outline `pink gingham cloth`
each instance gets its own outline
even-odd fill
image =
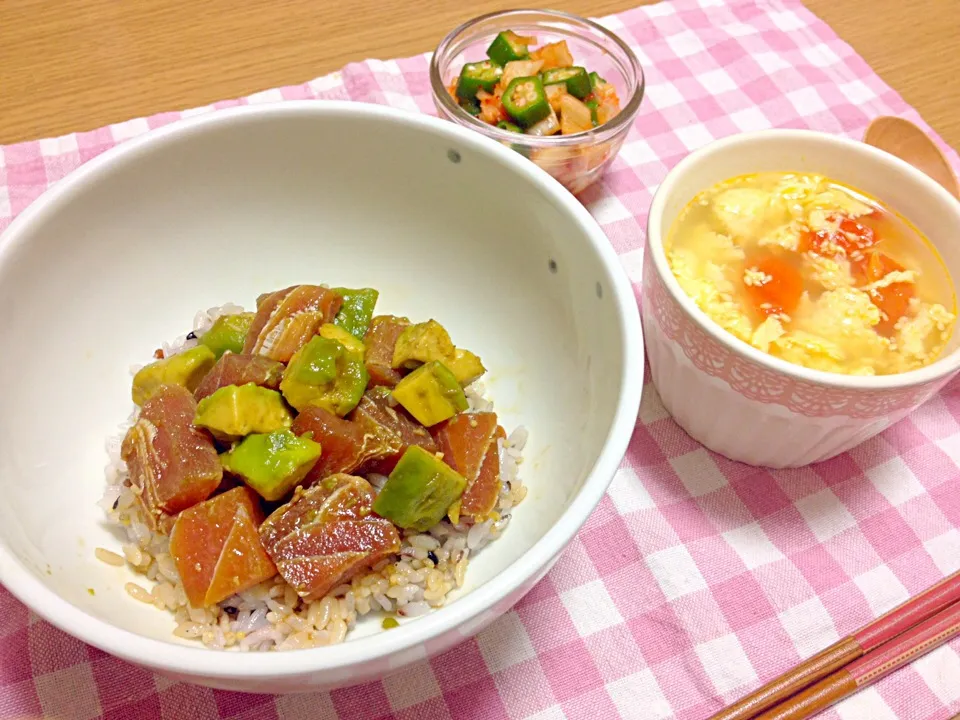
[[[648,383],[632,443],[606,497],[548,577],[493,626],[455,649],[378,683],[306,696],[243,695],[172,683],[77,642],[39,619],[0,588],[0,717],[119,718],[126,720],[233,718],[300,720],[612,718],[700,720],[960,567],[960,385],[955,385],[883,435],[832,461],[800,470],[770,471],[733,463],[700,447],[673,423]],[[647,73],[647,94],[634,128],[605,179],[582,198],[608,234],[634,284],[639,282],[646,213],[654,191],[668,169],[694,148],[734,132],[773,127],[803,127],[859,138],[872,116],[895,113],[921,123],[915,112],[824,24],[795,0],[679,0],[624,12],[601,21],[634,47]],[[427,54],[399,60],[362,62],[305,84],[266,91],[209,107],[137,119],[89,132],[0,148],[0,230],[44,190],[88,159],[129,138],[187,116],[237,104],[303,99],[349,99],[432,113]],[[954,641],[822,715],[845,720],[945,719],[960,709],[960,643]]]

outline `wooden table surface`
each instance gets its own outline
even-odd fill
[[[296,84],[340,68],[344,63],[370,57],[391,58],[432,50],[447,31],[472,15],[519,5],[515,0],[432,0],[357,0],[341,4],[312,0],[64,0],[0,0],[0,144],[90,129],[134,117],[195,106],[285,84]],[[957,0],[806,0],[808,5],[857,50],[888,83],[900,92],[951,145],[960,145],[960,53],[956,52],[960,29]],[[614,13],[642,3],[638,0],[553,0],[548,6],[590,16]]]

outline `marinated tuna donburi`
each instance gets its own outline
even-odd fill
[[[245,651],[288,650],[343,642],[362,616],[376,617],[385,630],[444,605],[463,583],[470,558],[506,530],[513,508],[527,493],[516,474],[527,433],[521,427],[508,435],[479,381],[487,371],[479,355],[455,343],[441,322],[375,314],[377,290],[298,285],[260,295],[252,311],[231,304],[197,314],[193,331],[155,353],[153,362],[135,371],[130,396],[136,408],[118,438],[109,441],[108,486],[102,504],[110,520],[125,530],[128,541],[116,549],[97,548],[97,556],[107,563],[127,566],[143,577],[126,585],[130,597],[172,613],[174,635],[212,648]]]

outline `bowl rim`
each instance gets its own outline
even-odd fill
[[[960,347],[926,366],[898,374],[866,376],[847,375],[812,369],[770,355],[737,338],[722,328],[683,291],[668,265],[664,248],[664,238],[674,220],[664,218],[665,205],[681,179],[717,155],[733,151],[742,146],[762,142],[775,142],[784,138],[795,138],[807,143],[832,146],[837,152],[864,156],[889,165],[927,193],[933,194],[952,208],[960,223],[960,202],[934,180],[900,158],[855,139],[812,130],[798,129],[766,129],[739,133],[713,141],[689,154],[670,170],[654,195],[647,221],[647,248],[657,275],[672,298],[698,327],[730,351],[766,368],[798,380],[829,388],[857,391],[878,391],[910,388],[938,380],[960,370]],[[955,296],[958,290],[952,277]],[[960,327],[955,326],[954,332],[960,332]]]
[[[498,606],[531,579],[544,572],[569,543],[602,498],[622,460],[635,425],[643,383],[644,354],[639,312],[631,285],[607,237],[587,209],[550,176],[517,153],[480,134],[438,118],[379,105],[353,102],[303,100],[264,105],[234,107],[184,119],[119,144],[78,167],[23,210],[0,236],[0,263],[4,262],[11,250],[25,243],[30,227],[53,214],[79,191],[121,165],[135,162],[141,157],[179,141],[183,136],[214,131],[217,127],[260,122],[272,118],[334,116],[370,118],[422,129],[499,161],[507,169],[525,178],[579,226],[604,270],[622,344],[621,388],[601,450],[576,495],[555,523],[531,548],[497,575],[444,608],[386,633],[379,633],[333,646],[275,653],[220,652],[176,643],[171,632],[171,641],[156,639],[122,629],[77,607],[49,588],[17,558],[4,540],[0,537],[0,584],[45,620],[71,635],[110,654],[142,666],[207,679],[281,679],[348,667],[409,651],[417,652],[422,643],[460,629]],[[465,641],[472,631],[461,634]]]
[[[630,129],[639,111],[645,92],[646,80],[642,65],[635,53],[626,42],[615,33],[591,19],[557,10],[529,8],[517,8],[488,13],[474,17],[460,24],[445,36],[431,55],[429,72],[431,89],[434,101],[442,106],[450,115],[453,121],[495,138],[508,139],[515,145],[523,145],[536,148],[569,147],[602,142]],[[448,93],[440,71],[438,59],[462,34],[480,22],[496,19],[505,19],[529,13],[534,13],[572,24],[585,26],[599,33],[615,44],[624,55],[634,76],[634,88],[630,97],[615,117],[606,123],[586,131],[564,136],[557,135],[544,137],[521,135],[492,126],[464,112]]]

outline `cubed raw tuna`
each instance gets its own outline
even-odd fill
[[[363,464],[392,454],[393,450],[377,433],[367,431],[357,422],[341,418],[325,409],[315,406],[309,406],[297,416],[291,429],[296,434],[301,436],[308,432],[312,433],[312,439],[321,444],[323,451],[319,460],[303,481],[306,487],[335,473],[351,473]]]
[[[244,345],[244,353],[261,355],[285,363],[318,332],[322,324],[331,322],[339,311],[344,298],[328,288],[314,285],[299,285],[287,288],[258,299],[258,308]]]
[[[471,517],[477,522],[485,520],[495,508],[501,487],[499,454],[497,440],[505,437],[504,431],[498,424],[497,416],[491,412],[461,414],[442,424],[434,433],[444,461],[467,479],[467,485],[460,501],[460,515]]]
[[[263,545],[283,578],[307,601],[321,598],[331,590],[387,556],[400,551],[400,536],[390,521],[372,514],[373,490],[365,479],[345,474],[337,474],[326,478],[307,490],[297,489],[292,500],[272,513],[260,527],[260,535]]]
[[[395,347],[400,336],[410,324],[409,319],[388,315],[381,315],[373,318],[364,339],[366,350],[365,360],[371,386],[381,386],[394,387],[403,376],[401,371],[392,367]]]
[[[258,531],[258,523],[263,519],[256,495],[246,487],[238,487],[203,502],[180,513],[170,536],[170,549],[190,605],[199,608],[208,607],[273,577],[277,571],[262,545]]]
[[[168,515],[173,515],[206,499],[217,489],[222,477],[222,468],[212,439],[208,433],[192,425],[197,406],[193,395],[180,385],[165,385],[160,387],[144,405],[137,421],[127,433],[122,444],[121,454],[128,467],[130,480],[148,523],[155,529],[164,529]]]
[[[275,390],[279,389],[284,367],[281,363],[259,355],[235,354],[231,352],[225,352],[195,390],[194,397],[198,402],[224,387],[235,385],[241,386],[249,383]]]
[[[372,388],[361,399],[356,409],[351,412],[348,418],[359,425],[365,433],[375,437],[388,448],[386,453],[363,464],[360,469],[364,472],[390,473],[409,446],[418,445],[432,453],[437,451],[437,444],[426,429],[406,414],[401,406],[391,406],[390,393],[384,388]]]

